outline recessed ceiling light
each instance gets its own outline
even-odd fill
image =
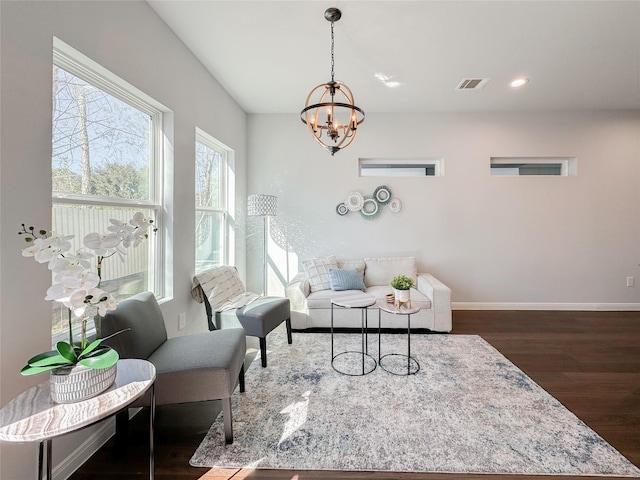
[[[522,78],[517,78],[512,81],[511,80],[510,86],[513,88],[518,88],[523,86],[528,83],[529,80],[530,79],[521,77]]]

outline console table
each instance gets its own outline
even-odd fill
[[[46,479],[51,480],[52,458],[52,442],[53,438],[88,427],[119,412],[150,390],[151,400],[151,407],[149,430],[149,479],[154,479],[154,434],[155,400],[154,383],[156,376],[156,369],[149,361],[136,359],[122,359],[118,361],[115,382],[108,390],[92,398],[75,403],[63,404],[54,403],[51,399],[49,381],[33,387],[19,395],[0,410],[0,441],[22,443],[39,441],[38,480],[42,479],[44,456],[44,445],[46,442]]]
[[[360,292],[338,296],[331,299],[331,366],[338,372],[346,375],[355,376],[363,376],[375,370],[377,365],[376,361],[368,352],[368,340],[367,336],[368,324],[368,308],[376,303],[376,299],[374,296]],[[361,347],[360,351],[344,351],[334,355],[334,306],[347,309],[356,308],[361,309]],[[361,358],[362,364],[362,373],[351,373],[337,368],[334,364],[335,358],[349,354],[355,354]],[[372,362],[372,365],[368,370],[365,366],[366,358]]]

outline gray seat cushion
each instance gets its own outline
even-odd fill
[[[157,368],[156,393],[156,401],[157,405],[210,400],[210,399],[231,397],[237,385],[238,378],[244,362],[246,349],[246,339],[244,329],[234,328],[201,333],[169,339],[150,355],[148,359]]]
[[[247,335],[264,338],[271,331],[287,319],[290,318],[290,302],[288,298],[272,297],[260,297],[248,305],[237,309],[236,314]]]

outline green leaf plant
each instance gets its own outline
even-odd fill
[[[61,341],[56,344],[56,350],[54,350],[37,355],[28,360],[26,365],[22,368],[20,373],[25,376],[33,375],[47,371],[62,368],[70,368],[76,365],[82,365],[86,367],[97,369],[110,367],[118,361],[119,355],[116,350],[107,345],[101,345],[103,341],[127,330],[123,330],[101,339],[97,339],[92,342],[83,349],[77,344],[72,346],[67,342]]]
[[[416,284],[413,279],[404,275],[397,275],[391,280],[390,285],[393,288],[397,290],[408,290]]]

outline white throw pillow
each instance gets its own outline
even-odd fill
[[[337,262],[338,268],[343,269],[348,269],[352,268],[357,270],[361,278],[364,280],[365,264],[364,259],[338,259]]]
[[[329,270],[337,268],[337,261],[335,256],[329,256],[329,257],[309,259],[302,262],[303,267],[310,285],[311,292],[313,292],[330,289]]]
[[[415,281],[417,280],[417,269],[415,257],[380,257],[376,258],[365,258],[365,275],[364,279],[366,287],[373,286],[383,286],[388,285],[393,278],[398,275],[405,275],[411,278]]]

